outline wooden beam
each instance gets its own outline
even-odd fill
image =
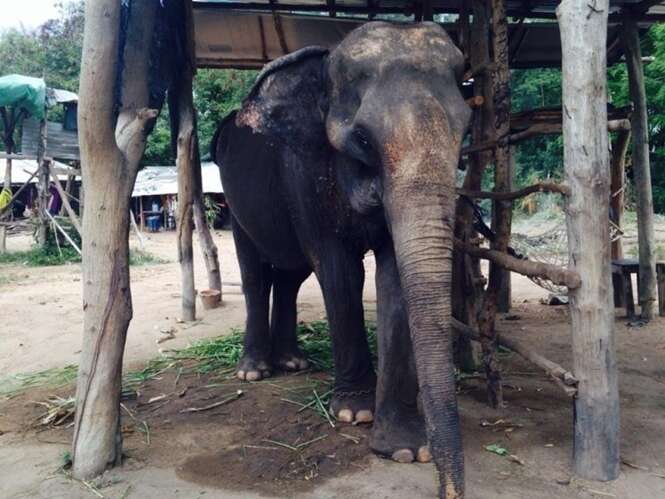
[[[557,8],[562,46],[562,89],[564,158],[565,181],[571,190],[566,203],[569,255],[569,268],[581,276],[581,285],[569,291],[573,357],[573,371],[579,380],[578,393],[574,400],[574,465],[576,473],[585,479],[612,480],[619,476],[619,397],[614,332],[615,323],[609,252],[609,202],[610,194],[609,143],[607,127],[607,67],[606,50],[609,0],[563,0]]]
[[[568,187],[564,184],[553,182],[540,182],[515,191],[494,192],[480,191],[473,191],[460,188],[457,189],[457,194],[473,198],[490,199],[504,201],[509,201],[527,196],[533,193],[539,192],[558,193],[564,195],[568,195],[569,191]]]
[[[635,184],[639,259],[639,298],[642,319],[652,320],[657,314],[656,246],[655,241],[653,199],[649,151],[649,136],[647,103],[639,31],[635,18],[626,16],[622,30],[629,84],[629,91],[634,110],[631,118],[633,143],[632,162],[633,179]]]
[[[567,396],[573,397],[577,392],[577,388],[578,381],[574,374],[554,362],[535,352],[521,343],[519,340],[509,337],[504,334],[497,334],[497,344],[518,354],[544,370],[563,390]],[[480,333],[475,329],[453,318],[452,321],[452,326],[457,332],[466,336],[474,341],[481,341]]]
[[[72,208],[69,202],[67,195],[60,184],[60,182],[56,175],[51,171],[50,174],[52,178],[54,187],[55,187],[62,200],[63,205],[65,208],[73,225],[79,234],[81,237],[83,233],[82,227],[78,218],[76,214]]]
[[[578,289],[581,285],[581,279],[578,273],[558,266],[514,257],[505,252],[491,249],[481,248],[473,244],[454,239],[455,248],[477,257],[488,260],[504,268],[529,277],[535,277],[549,280],[555,284],[565,286],[571,289]]]

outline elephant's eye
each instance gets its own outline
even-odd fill
[[[371,145],[369,139],[364,131],[364,130],[356,128],[353,132],[353,137],[354,141],[361,149],[366,150],[370,149]]]

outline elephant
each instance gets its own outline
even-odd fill
[[[335,366],[335,380],[331,411],[340,422],[372,422],[371,449],[399,461],[434,461],[438,470],[441,498],[464,497],[464,465],[452,354],[451,285],[456,170],[471,112],[459,89],[465,60],[446,32],[436,23],[404,24],[371,21],[353,30],[335,48],[306,47],[266,64],[240,109],[221,122],[211,145],[233,219],[233,228],[247,308],[247,324],[243,355],[236,372],[240,379],[257,380],[270,375],[275,368],[298,370],[308,366],[296,340],[296,297],[301,284],[313,271],[320,283],[329,320]],[[372,249],[376,260],[378,380],[373,367],[364,324],[362,294],[364,279],[363,257]],[[268,307],[272,288],[272,317]]]

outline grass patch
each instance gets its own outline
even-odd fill
[[[60,251],[49,248],[43,249],[35,247],[27,251],[9,252],[0,255],[0,264],[17,264],[30,267],[53,266],[76,263],[81,263],[81,258],[73,248],[67,247],[63,247]],[[137,250],[131,250],[130,255],[129,262],[131,266],[136,266],[167,263],[167,261],[148,252]]]
[[[9,252],[0,255],[0,264],[18,264],[32,267],[61,265],[71,263],[76,263],[81,261],[80,257],[74,249],[68,247],[62,248],[60,252],[49,249],[44,250],[36,247],[27,251]]]
[[[161,264],[168,263],[168,260],[163,259],[157,256],[145,251],[137,250],[130,250],[129,264],[132,266],[150,265],[157,264]]]
[[[179,374],[206,374],[213,373],[220,376],[232,374],[242,354],[244,332],[234,329],[230,335],[200,340],[183,349],[165,351],[162,356],[148,361],[142,370],[128,372],[123,379],[123,392],[128,394],[135,390],[143,383],[158,376],[162,373],[173,369]],[[297,331],[301,348],[316,370],[332,374],[334,364],[328,323],[324,321],[316,321],[298,324]],[[76,380],[77,366],[69,365],[62,368],[56,368],[30,374],[15,375],[0,380],[0,395],[14,395],[33,387],[42,386],[58,388],[69,384]],[[368,339],[373,356],[376,360],[376,326],[372,323],[367,323]],[[329,395],[325,386],[318,387],[317,394],[325,405]]]
[[[50,369],[33,373],[23,374],[18,374],[6,377],[0,380],[0,395],[13,395],[35,387],[44,387],[56,389],[70,384],[76,380],[78,366],[74,365],[68,365],[63,367]]]

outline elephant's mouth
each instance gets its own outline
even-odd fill
[[[338,179],[349,200],[352,209],[356,212],[362,215],[370,215],[378,212],[382,210],[382,204],[383,184],[381,178],[378,174],[376,169],[369,166],[353,158],[347,157],[343,160],[345,164],[340,168],[337,168]]]

